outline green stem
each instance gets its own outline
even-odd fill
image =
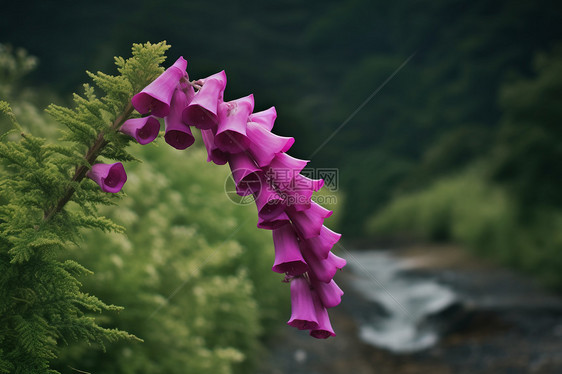
[[[93,145],[86,151],[85,159],[88,165],[93,164],[103,149],[108,143],[104,137],[105,134],[102,130],[98,135]],[[44,221],[48,221],[57,213],[61,211],[66,204],[71,198],[75,191],[75,188],[71,185],[69,185],[64,194],[53,207],[46,211],[44,215]],[[131,103],[129,103],[123,112],[115,120],[111,126],[111,131],[117,131],[129,117],[134,109]],[[89,169],[86,165],[81,165],[76,168],[74,175],[71,180],[73,182],[80,182],[86,175]]]

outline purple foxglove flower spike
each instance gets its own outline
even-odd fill
[[[94,164],[91,169],[87,174],[87,176],[98,184],[104,192],[115,193],[119,192],[122,188],[127,179],[127,176],[122,163],[118,162],[113,164]]]
[[[182,120],[182,113],[187,104],[187,98],[185,93],[180,89],[176,89],[172,98],[170,112],[165,118],[165,136],[164,136],[166,143],[179,150],[185,149],[193,144],[195,140],[190,129]]]
[[[160,123],[155,117],[149,116],[148,117],[138,118],[133,118],[128,120],[124,122],[119,131],[120,131],[134,138],[139,144],[144,145],[149,143],[153,141],[158,135],[160,128]]]
[[[244,152],[229,155],[229,164],[232,176],[236,185],[237,194],[241,196],[246,196],[255,193],[259,191],[261,182],[259,173],[263,172],[258,168],[248,154]]]
[[[312,286],[315,292],[316,292],[325,308],[331,308],[336,306],[341,303],[341,299],[344,293],[341,289],[336,283],[333,279],[328,283],[322,282],[311,277]]]
[[[267,131],[271,131],[274,125],[275,120],[277,117],[277,113],[275,107],[268,108],[269,109],[251,114],[248,121],[257,123],[263,126]]]
[[[212,130],[201,130],[202,139],[205,145],[208,155],[207,162],[211,162],[211,161],[217,165],[223,165],[227,163],[228,159],[228,154],[220,150],[215,144],[214,139],[215,137]]]
[[[273,239],[275,250],[275,260],[272,269],[274,272],[281,273],[285,273],[290,276],[296,276],[304,273],[309,269],[300,251],[297,236],[291,224],[287,223],[279,228],[273,230]]]
[[[133,106],[139,113],[144,114],[150,113],[155,116],[162,118],[168,115],[173,94],[180,80],[186,73],[187,61],[181,56],[173,65],[166,70],[157,78],[139,93],[133,96],[132,101]]]
[[[219,121],[218,116],[218,107],[220,102],[222,102],[227,80],[224,70],[201,80],[204,82],[202,87],[195,95],[193,99],[185,109],[183,113],[183,121],[188,124],[202,130],[216,128]]]
[[[253,94],[239,99],[219,104],[218,115],[219,121],[215,138],[215,144],[222,150],[229,153],[235,153],[244,151],[248,148],[249,142],[246,132],[248,117],[252,111],[254,106],[254,101]]]
[[[322,282],[329,283],[333,278],[339,269],[343,268],[346,264],[346,260],[341,258],[330,252],[326,259],[320,259],[314,255],[306,243],[301,241],[300,244],[301,251],[309,267],[309,273],[316,279]]]
[[[334,245],[338,242],[342,235],[334,232],[325,226],[321,227],[320,235],[306,240],[307,245],[309,249],[313,252],[315,256],[321,259],[326,259]]]
[[[248,122],[246,131],[248,139],[250,140],[249,149],[250,152],[260,167],[268,166],[272,161],[276,154],[288,151],[294,143],[294,138],[277,136],[269,131],[264,127],[254,122]]]
[[[318,295],[313,291],[312,294],[313,303],[318,324],[318,326],[310,331],[310,335],[315,338],[320,339],[326,339],[335,335],[329,319],[329,316],[325,306],[322,303]]]
[[[290,319],[287,323],[289,325],[297,328],[301,330],[314,329],[318,328],[318,323],[310,286],[307,280],[302,277],[296,277],[291,280],[291,307],[292,311]]]
[[[297,231],[303,239],[309,239],[314,237],[320,235],[324,220],[332,214],[332,211],[326,209],[315,202],[312,202],[309,209],[302,211],[297,211],[292,207],[288,207],[287,212]]]
[[[258,216],[264,220],[268,220],[278,216],[285,210],[285,205],[283,204],[283,200],[277,193],[269,184],[265,179],[262,174],[260,177],[260,190],[256,192],[254,196],[256,205],[258,210]]]
[[[277,216],[266,220],[261,217],[258,218],[258,222],[257,227],[261,229],[272,230],[273,230],[282,226],[290,222],[289,218],[285,212],[283,211]]]

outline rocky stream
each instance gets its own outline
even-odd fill
[[[268,343],[268,353],[258,374],[368,374],[403,374],[488,373],[492,374],[562,373],[562,297],[549,292],[528,278],[482,260],[474,258],[454,246],[420,246],[396,250],[340,250],[339,255],[347,259],[349,265],[335,278],[346,292],[340,306],[329,311],[337,337],[322,341],[311,338],[304,332],[289,328],[282,329]]]

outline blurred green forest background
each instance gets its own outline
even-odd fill
[[[348,238],[397,237],[456,241],[481,254],[532,273],[551,286],[562,290],[562,2],[543,0],[499,1],[370,1],[366,0],[334,1],[168,1],[164,3],[145,0],[105,2],[37,1],[3,4],[0,16],[0,42],[23,48],[40,60],[36,70],[11,83],[12,89],[2,93],[9,101],[34,102],[34,107],[43,108],[50,101],[66,102],[85,79],[84,70],[112,72],[113,55],[128,55],[131,43],[166,40],[172,45],[168,63],[182,54],[189,62],[188,71],[192,78],[201,78],[225,68],[228,76],[227,100],[254,92],[257,111],[275,105],[279,114],[275,132],[297,138],[291,154],[302,159],[312,157],[311,167],[339,168],[339,189],[345,198],[339,229]],[[333,132],[412,55],[407,64],[326,144]],[[233,273],[240,283],[254,274],[242,271]],[[196,159],[189,157],[181,160],[183,166]],[[185,179],[185,188],[193,188],[191,180]],[[148,205],[142,215],[154,214]],[[157,166],[159,155],[149,154]],[[219,169],[207,164],[210,174]],[[33,109],[21,109],[22,116]]]
[[[49,90],[63,101],[84,79],[84,69],[112,71],[112,56],[126,54],[132,42],[167,40],[172,46],[170,61],[183,54],[188,60],[191,76],[196,79],[226,68],[229,80],[227,98],[234,98],[254,92],[258,110],[275,104],[279,113],[276,132],[297,137],[292,153],[301,158],[312,158],[311,167],[339,167],[339,188],[349,197],[343,209],[342,230],[347,237],[403,231],[437,239],[458,238],[451,228],[440,227],[421,233],[419,227],[408,223],[419,209],[413,205],[401,214],[403,223],[389,216],[386,225],[366,224],[373,215],[385,211],[393,202],[421,191],[435,190],[437,182],[455,175],[477,180],[489,188],[500,188],[512,212],[508,216],[519,226],[516,231],[536,225],[544,210],[557,212],[562,202],[562,181],[560,109],[562,42],[562,4],[554,1],[407,1],[389,2],[360,0],[346,1],[279,1],[266,3],[254,1],[169,1],[164,4],[143,0],[114,2],[31,1],[22,6],[13,2],[3,6],[0,27],[1,42],[24,48],[40,59],[39,67],[21,84]],[[413,53],[414,57],[325,146],[319,146]],[[477,233],[483,237],[478,243],[494,248],[488,233]],[[463,190],[452,194],[465,201]],[[42,105],[52,99],[41,94]],[[491,210],[500,205],[490,202],[486,206]],[[528,251],[540,251],[535,242]],[[541,242],[551,242],[541,233]],[[510,243],[501,251],[510,252]],[[424,213],[439,216],[442,212]]]

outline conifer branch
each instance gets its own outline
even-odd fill
[[[98,215],[95,209],[98,204],[111,204],[111,197],[83,181],[99,157],[123,161],[134,159],[124,150],[130,139],[117,133],[133,113],[131,97],[161,74],[163,69],[160,65],[165,59],[164,52],[170,47],[163,42],[156,44],[133,44],[133,55],[130,59],[116,58],[119,75],[111,76],[103,73],[89,74],[96,86],[105,94],[97,99],[92,86],[85,85],[84,96],[74,95],[75,107],[71,109],[51,104],[46,112],[65,127],[59,144],[48,144],[45,140],[23,132],[9,105],[0,99],[0,113],[8,116],[14,128],[0,136],[0,162],[3,174],[0,183],[0,369],[0,373],[16,372],[23,373],[54,374],[59,372],[49,369],[49,364],[57,355],[59,344],[72,340],[94,343],[103,349],[105,341],[114,342],[119,340],[140,341],[137,337],[121,330],[100,327],[90,312],[119,311],[120,307],[106,304],[94,296],[81,292],[78,276],[90,272],[77,263],[67,260],[62,263],[58,253],[68,245],[78,242],[80,227],[119,232],[123,229],[106,218]],[[83,209],[66,213],[64,208],[71,199]],[[21,138],[16,140],[6,135],[20,132]]]
[[[84,157],[88,165],[93,164],[103,149],[108,143],[105,137],[104,131],[101,131],[98,135],[93,145],[89,148]],[[44,217],[45,222],[49,221],[54,215],[61,211],[71,198],[75,191],[73,184],[71,183],[66,190],[64,194],[53,207],[45,212]],[[134,109],[130,101],[124,110],[115,120],[112,124],[110,130],[114,131],[118,130],[129,117]],[[80,182],[86,175],[89,169],[90,168],[84,165],[76,166],[75,172],[70,182]]]
[[[22,127],[17,120],[16,116],[13,112],[11,107],[6,101],[0,100],[0,113],[6,115],[16,131],[20,132],[21,135],[24,136],[23,128]],[[3,136],[6,135],[5,133]]]

